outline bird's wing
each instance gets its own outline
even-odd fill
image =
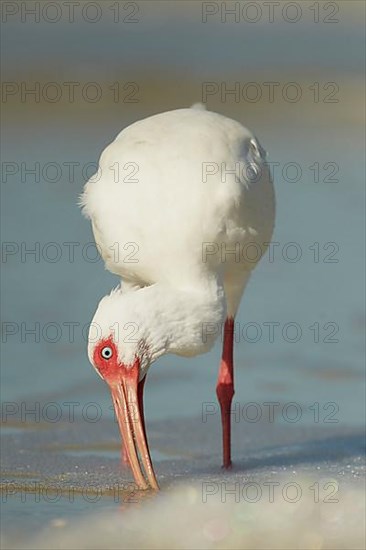
[[[267,194],[264,184],[258,183],[249,187],[237,179],[233,170],[241,159],[247,160],[247,145],[254,136],[238,123],[215,113],[194,109],[185,109],[160,114],[138,122],[123,130],[101,155],[100,163],[101,177],[87,183],[82,200],[86,214],[93,221],[95,237],[100,246],[108,269],[126,279],[148,285],[163,280],[176,284],[208,270],[216,270],[220,262],[220,249],[204,263],[202,259],[202,248],[207,243],[217,248],[223,243],[243,242],[251,227],[260,237],[267,238],[267,232],[261,227],[263,218],[258,215],[265,206]],[[110,251],[117,242],[119,249],[118,262]],[[119,178],[114,177],[116,164],[120,169]]]

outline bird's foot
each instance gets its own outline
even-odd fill
[[[221,467],[222,469],[227,470],[231,470],[233,466],[232,461],[231,463],[231,459],[228,463],[224,463]]]

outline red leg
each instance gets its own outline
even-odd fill
[[[142,423],[143,430],[146,438],[145,423],[144,415],[143,400],[143,396],[144,386],[146,378],[146,375],[138,384],[138,405],[140,412]],[[123,442],[122,444],[122,461],[125,465],[129,465],[129,461],[126,448]]]
[[[216,391],[221,410],[222,431],[223,441],[223,468],[230,468],[232,464],[231,461],[231,404],[234,393],[233,351],[234,333],[234,318],[227,318],[225,323],[223,349],[219,373],[217,382]]]
[[[146,374],[145,377],[139,382],[138,387],[138,405],[139,407],[141,420],[144,433],[147,444],[147,448],[150,460],[151,460],[150,450],[149,448],[148,441],[146,433],[145,421],[144,412],[144,402],[143,397],[144,387],[146,379]]]
[[[146,375],[138,384],[138,390],[137,394],[138,398],[138,407],[139,407],[143,430],[146,438],[145,421],[144,414],[143,395],[144,387],[146,379]]]

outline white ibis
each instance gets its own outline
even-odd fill
[[[196,106],[189,109],[182,109],[161,113],[137,122],[122,130],[101,155],[98,173],[87,182],[81,201],[86,215],[91,221],[96,242],[108,269],[121,278],[121,285],[100,301],[90,329],[87,355],[97,371],[110,387],[124,447],[124,451],[137,484],[141,489],[158,488],[146,437],[143,407],[143,389],[149,367],[160,356],[169,353],[190,357],[206,352],[212,347],[224,323],[223,350],[216,390],[221,410],[223,441],[223,467],[231,467],[230,411],[234,390],[233,347],[234,320],[241,297],[252,270],[269,244],[274,226],[274,191],[264,151],[255,136],[238,122]]]

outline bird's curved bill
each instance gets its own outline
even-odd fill
[[[138,398],[138,369],[136,365],[125,371],[125,375],[119,383],[114,383],[111,387],[112,397],[119,426],[131,468],[136,482],[140,489],[159,489],[153,468],[151,460],[143,423],[142,412],[139,405]]]

